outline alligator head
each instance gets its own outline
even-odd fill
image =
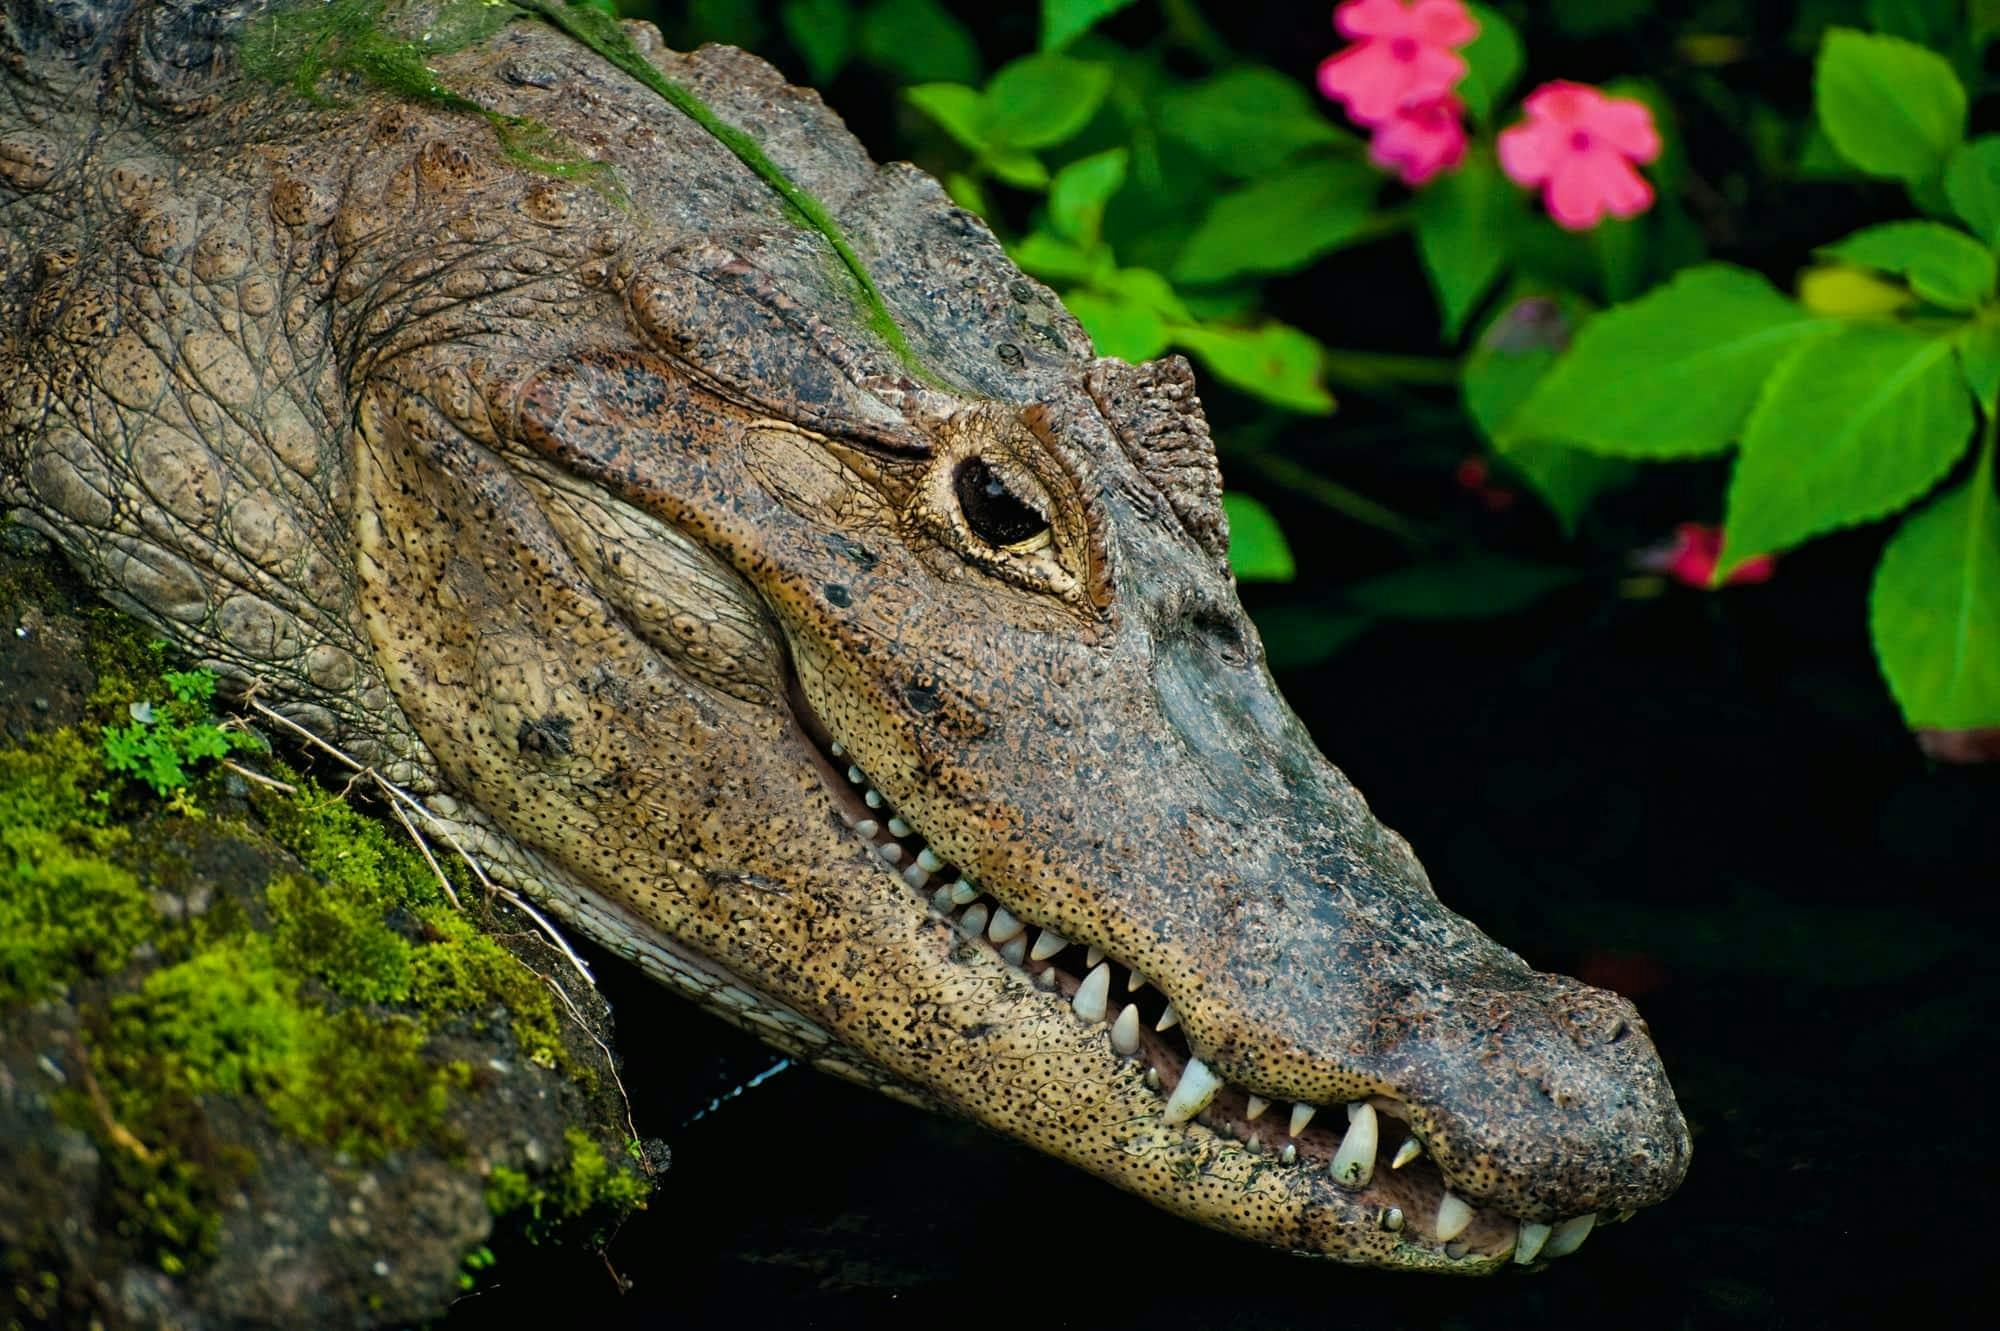
[[[433,61],[444,87],[586,149],[607,175],[574,184],[518,167],[477,118],[378,97],[232,119],[210,216],[252,215],[247,250],[311,299],[283,306],[269,343],[321,352],[254,359],[212,345],[182,395],[220,396],[218,361],[240,371],[239,397],[191,450],[227,476],[279,458],[299,531],[331,532],[330,572],[295,602],[290,656],[229,636],[224,616],[165,613],[130,573],[122,589],[220,664],[310,706],[345,688],[340,724],[397,750],[513,871],[573,920],[717,1011],[830,1070],[978,1120],[1191,1218],[1270,1245],[1372,1265],[1475,1271],[1575,1247],[1596,1217],[1661,1201],[1686,1170],[1690,1141],[1644,1024],[1621,998],[1534,970],[1442,905],[1416,859],[1318,750],[1277,692],[1231,579],[1215,452],[1185,363],[1102,360],[1052,295],[1012,267],[986,228],[910,167],[876,167],[820,104],[741,52],[668,53],[642,25],[620,37],[689,101],[682,107],[541,22],[518,22],[485,43]],[[23,465],[24,511],[92,563],[116,517],[77,513],[78,446],[131,458],[116,406],[93,417],[75,402],[134,400],[116,342],[98,370],[37,400],[73,432]],[[307,468],[262,434],[250,409],[315,365],[328,439]],[[306,663],[347,625],[355,664],[337,689]],[[191,527],[174,559],[218,568],[225,544]],[[764,163],[688,116],[695,104],[760,145]]]

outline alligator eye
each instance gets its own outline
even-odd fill
[[[1036,507],[1017,496],[983,459],[972,458],[960,463],[954,474],[954,490],[967,524],[977,536],[995,546],[1015,552],[1029,552],[1046,546],[1050,539],[1049,521]]]

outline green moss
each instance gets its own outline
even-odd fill
[[[612,1165],[597,1142],[581,1130],[573,1127],[564,1134],[569,1156],[561,1170],[541,1181],[512,1168],[497,1165],[489,1176],[485,1191],[487,1205],[497,1218],[521,1214],[524,1230],[531,1239],[540,1240],[565,1224],[595,1213],[622,1213],[645,1208],[652,1187],[641,1170]]]

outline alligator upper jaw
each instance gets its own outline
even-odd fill
[[[960,1067],[1013,1065],[1017,1075],[1040,1055],[1050,1072],[994,1082],[974,1075],[958,1085],[923,1080],[922,1092],[1202,1223],[1298,1253],[1386,1267],[1480,1274],[1575,1252],[1598,1222],[1628,1218],[1631,1211],[1588,1212],[1537,1223],[1461,1197],[1429,1154],[1412,1108],[1382,1095],[1330,1107],[1269,1102],[1196,1062],[1171,1004],[1150,982],[1117,959],[1035,927],[940,858],[876,788],[813,712],[794,679],[789,701],[806,746],[842,822],[907,897],[911,915],[939,946],[911,957],[912,966],[943,966],[971,986],[993,985],[1003,991],[966,1035]],[[1070,1099],[1050,1121],[1040,1113],[1052,1096]],[[1036,1080],[1034,1107],[1009,1101]],[[862,1048],[862,1057],[879,1062],[879,1050]]]

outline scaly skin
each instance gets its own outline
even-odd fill
[[[906,358],[871,329],[855,276],[735,153],[625,72],[533,17],[430,64],[442,85],[490,110],[534,118],[609,172],[572,182],[513,165],[482,118],[330,77],[317,104],[239,74],[228,6],[11,0],[0,128],[0,496],[100,584],[220,672],[419,791],[501,872],[666,982],[824,1068],[974,1118],[1204,1223],[1283,1248],[1382,1266],[1487,1271],[1547,1223],[1657,1203],[1685,1173],[1690,1141],[1643,1023],[1625,1000],[1530,968],[1441,905],[1411,852],[1318,753],[1276,692],[1230,578],[1213,451],[1185,364],[1095,360],[1080,328],[922,173],[874,165],[820,102],[740,51],[667,52],[644,24],[623,31],[661,73],[748,135],[837,221],[910,347]],[[918,890],[897,871],[924,842],[1014,917],[1073,944],[1045,961],[1021,955],[1040,934],[967,938],[946,869]],[[1103,1017],[1074,1009],[1090,946],[1149,979],[1178,1012],[1178,1029],[1136,1035],[1118,982]],[[974,457],[1048,524],[1023,542],[968,509],[960,466]],[[1329,1177],[1353,1101],[1383,1134],[1373,1176]],[[1196,1121],[1163,1113],[1190,1051],[1226,1084]],[[914,829],[895,867],[857,823],[895,811]],[[1455,1240],[1436,1235],[1445,1187],[1476,1209]],[[1284,1161],[1289,1103],[1326,1105]],[[1426,1154],[1399,1171],[1385,1157],[1410,1132]],[[392,22],[416,33],[436,15],[409,7]],[[1253,1124],[1247,1094],[1279,1102]]]

